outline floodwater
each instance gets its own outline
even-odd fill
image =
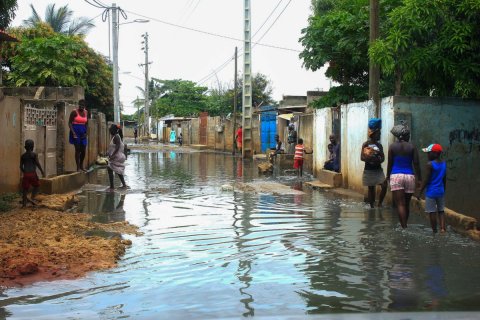
[[[207,153],[132,153],[128,160],[127,181],[131,188],[127,193],[106,193],[99,185],[107,185],[106,170],[102,169],[93,174],[84,194],[81,210],[94,213],[97,221],[128,221],[139,226],[144,236],[129,236],[133,243],[115,269],[91,273],[82,279],[38,283],[27,287],[0,291],[0,318],[23,319],[177,319],[234,318],[253,316],[279,318],[345,313],[425,311],[480,311],[480,244],[451,232],[433,236],[425,218],[417,214],[412,215],[408,230],[402,231],[391,208],[371,210],[357,199],[350,199],[325,191],[314,191],[304,188],[305,194],[299,195],[254,194],[221,190],[221,186],[236,181],[272,180],[300,187],[293,176],[266,178],[257,177],[254,163],[227,155]]]

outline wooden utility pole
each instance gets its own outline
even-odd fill
[[[236,127],[236,114],[238,102],[237,101],[238,88],[237,79],[237,71],[238,51],[236,46],[235,48],[235,53],[234,57],[235,61],[234,74],[234,92],[233,113],[233,131],[232,150],[232,154],[235,155],[236,149],[235,145]]]
[[[375,117],[379,117],[380,101],[379,85],[380,77],[380,70],[378,65],[373,63],[372,59],[370,59],[369,64],[369,99],[373,100],[374,103]],[[369,47],[378,39],[379,35],[379,0],[370,0],[370,26]]]

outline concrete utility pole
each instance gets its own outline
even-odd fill
[[[379,85],[380,75],[380,71],[379,66],[373,63],[372,59],[370,59],[369,68],[369,99],[373,100],[374,104],[375,114],[376,117],[379,117],[380,102]],[[369,42],[370,46],[378,39],[379,35],[379,0],[370,0],[370,33]]]
[[[238,104],[237,100],[238,86],[237,81],[237,77],[238,71],[237,73],[238,57],[238,50],[236,46],[235,48],[235,53],[234,60],[235,58],[234,77],[234,93],[233,114],[233,131],[232,150],[232,154],[235,155],[236,149],[235,151],[235,146],[236,126],[236,113]]]
[[[113,78],[114,112],[114,121],[116,124],[120,124],[120,113],[119,92],[119,88],[118,65],[118,42],[119,20],[118,22],[119,14],[118,9],[115,3],[113,3],[111,8],[112,12],[112,24],[111,29],[112,27],[113,57]]]
[[[143,64],[145,68],[145,83],[144,116],[144,124],[145,132],[149,137],[150,133],[150,122],[149,115],[150,117],[149,108],[149,69],[148,52],[149,48],[148,39],[148,34],[147,32],[141,36],[145,39],[142,43],[144,44],[144,45],[143,49],[145,54],[145,63]]]
[[[252,157],[253,153],[252,128],[252,84],[251,61],[251,4],[250,0],[244,0],[244,58],[243,91],[243,102],[242,109],[243,113],[242,122],[243,130],[242,153],[242,157]]]

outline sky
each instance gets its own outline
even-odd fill
[[[243,0],[117,0],[115,4],[125,11],[127,18],[120,17],[119,44],[119,57],[120,99],[126,114],[133,113],[132,101],[141,94],[136,86],[144,87],[144,69],[138,65],[145,62],[141,35],[148,31],[149,37],[149,58],[150,64],[149,76],[161,79],[180,79],[193,81],[209,87],[233,86],[234,70],[233,56],[236,45],[239,51],[238,68],[239,76],[243,70]],[[289,49],[287,50],[260,45],[254,45],[252,52],[252,72],[265,74],[271,81],[273,89],[273,98],[278,101],[285,95],[305,95],[308,90],[329,90],[330,82],[324,75],[324,69],[313,72],[304,69],[298,53],[303,49],[299,41],[302,28],[307,27],[311,0],[251,0],[253,42]],[[86,40],[92,48],[104,55],[109,56],[109,28],[108,21],[103,22],[101,15],[104,10],[88,4],[86,0],[18,0],[18,9],[12,26],[18,26],[31,15],[30,3],[33,3],[38,13],[43,17],[46,6],[54,1],[58,7],[67,4],[74,11],[74,15],[92,18],[96,26],[88,33]],[[149,23],[127,23],[136,19],[148,19]],[[207,32],[203,33],[179,27],[179,26]],[[105,0],[100,1],[106,4],[113,5]]]

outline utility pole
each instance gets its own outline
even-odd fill
[[[374,103],[375,117],[379,117],[380,102],[379,85],[380,75],[380,71],[379,66],[370,59],[369,66],[369,99],[373,100]],[[379,36],[379,0],[370,0],[370,25],[369,46],[373,45]]]
[[[145,83],[144,116],[144,124],[145,132],[149,137],[150,133],[150,122],[149,115],[150,117],[149,108],[149,66],[150,62],[148,60],[148,52],[149,48],[148,39],[148,34],[147,32],[141,36],[145,39],[142,42],[144,45],[143,49],[145,54],[145,63],[140,65],[144,65],[145,69],[144,74],[145,72]]]
[[[119,88],[118,65],[118,39],[119,23],[118,19],[119,17],[118,13],[118,9],[115,3],[113,3],[111,8],[112,12],[112,31],[113,53],[113,87],[114,93],[113,91],[114,99],[114,121],[116,124],[120,124],[120,116],[119,93]]]
[[[233,129],[232,150],[232,154],[235,155],[236,150],[235,146],[236,126],[236,114],[238,102],[237,101],[238,86],[237,81],[237,76],[238,54],[238,50],[236,46],[235,49],[235,53],[234,57],[235,61],[234,76],[234,93],[233,114]]]
[[[242,153],[242,158],[252,157],[253,153],[252,128],[252,83],[251,60],[251,4],[250,0],[244,0],[244,54],[243,87],[242,122],[243,130]]]

